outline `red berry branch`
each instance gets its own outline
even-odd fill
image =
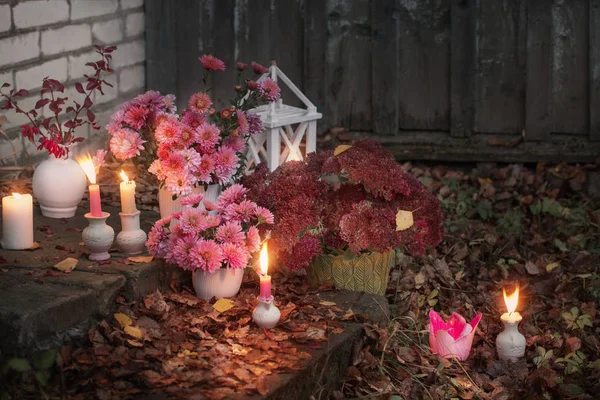
[[[96,121],[95,114],[89,109],[93,106],[92,94],[96,91],[103,95],[103,85],[113,86],[102,78],[103,73],[113,73],[110,63],[112,59],[111,53],[116,50],[116,46],[111,46],[104,48],[95,45],[96,52],[102,57],[99,61],[85,63],[96,71],[91,75],[83,74],[86,80],[85,85],[80,82],[75,83],[75,90],[83,96],[82,104],[74,100],[67,106],[68,97],[61,96],[64,91],[64,85],[57,80],[45,77],[42,84],[41,99],[37,101],[33,109],[26,111],[19,106],[18,102],[22,98],[29,96],[29,92],[23,89],[19,90],[12,89],[6,94],[3,89],[12,86],[5,82],[0,89],[0,94],[5,100],[0,107],[3,110],[13,110],[17,113],[23,114],[31,121],[21,127],[21,132],[24,137],[37,146],[38,150],[44,149],[59,159],[68,156],[71,145],[81,142],[85,139],[75,136],[75,129],[85,124],[89,124],[94,130],[99,130],[100,126]],[[49,117],[42,117],[44,107],[48,107],[53,115]]]

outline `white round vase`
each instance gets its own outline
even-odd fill
[[[162,219],[170,215],[182,211],[182,207],[180,203],[182,197],[177,197],[174,201],[172,194],[164,187],[160,187],[158,196],[160,215]],[[192,194],[204,193],[204,198],[215,203],[222,190],[219,185],[209,185],[205,194],[203,186],[192,188]]]
[[[74,216],[78,205],[84,195],[86,187],[86,177],[82,169],[77,162],[69,158],[65,159],[58,159],[51,155],[50,158],[42,162],[35,170],[33,175],[32,184],[34,196],[40,204],[42,215],[52,218],[69,218]]]
[[[213,296],[217,299],[234,296],[239,292],[244,274],[244,269],[234,269],[220,268],[215,273],[211,274],[199,270],[195,270],[192,276],[193,286],[197,297],[209,301]]]

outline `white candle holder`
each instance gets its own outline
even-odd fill
[[[114,241],[114,232],[113,228],[106,224],[106,221],[111,214],[107,212],[102,212],[102,217],[94,217],[90,212],[84,215],[89,224],[82,232],[82,236],[84,243],[90,251],[89,259],[95,261],[101,261],[109,259],[110,257],[109,251]]]
[[[255,323],[260,327],[266,329],[270,329],[276,326],[280,319],[280,310],[273,304],[274,297],[272,296],[266,300],[264,299],[258,298],[259,303],[253,312],[252,316]]]
[[[122,253],[128,256],[143,253],[147,239],[147,235],[144,231],[140,229],[140,211],[135,211],[137,212],[129,214],[127,213],[119,213],[121,219],[122,231],[117,235],[116,242],[119,249]]]
[[[498,354],[501,359],[507,361],[515,362],[520,358],[524,356],[526,345],[526,338],[518,331],[518,326],[522,318],[519,313],[514,313],[512,314],[504,313],[501,318],[505,328],[497,337],[496,344]]]

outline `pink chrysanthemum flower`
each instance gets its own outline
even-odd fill
[[[158,125],[155,130],[155,136],[158,143],[165,144],[171,144],[175,143],[180,136],[182,127],[180,123],[174,119],[168,118],[161,121]]]
[[[200,269],[208,273],[214,273],[219,267],[220,269],[223,259],[223,254],[220,246],[214,240],[198,240],[190,251],[190,270]]]
[[[184,206],[189,206],[196,207],[201,203],[204,197],[204,194],[200,193],[196,193],[198,194],[193,194],[186,197],[181,200],[180,205],[186,207]]]
[[[162,101],[164,106],[164,111],[168,113],[174,113],[178,110],[177,109],[175,102],[176,98],[174,94],[168,94],[163,97]]]
[[[129,129],[123,128],[114,132],[110,141],[110,147],[111,151],[115,157],[121,160],[127,160],[139,155],[140,155],[140,150],[144,149],[143,143],[145,142],[138,133]]]
[[[243,137],[241,136],[229,136],[223,140],[223,145],[226,146],[239,153],[244,152],[244,151],[246,147],[246,143]]]
[[[164,106],[163,99],[162,101],[163,96],[157,91],[150,90],[145,93],[139,95],[134,98],[133,103],[135,104],[144,106],[151,109],[158,109]]]
[[[166,256],[168,252],[167,233],[163,225],[159,223],[160,221],[155,224],[151,230],[148,235],[148,239],[146,243],[147,248],[150,254],[158,258],[162,258]]]
[[[247,65],[246,63],[241,62],[237,62],[237,69],[240,71],[242,71],[246,69]]]
[[[268,72],[268,68],[267,68],[260,64],[253,61],[251,62],[251,66],[254,72],[259,75],[264,74]]]
[[[213,153],[215,146],[219,143],[220,133],[219,128],[215,125],[208,123],[203,123],[196,129],[197,135],[196,141],[197,139],[198,146],[203,153]]]
[[[157,159],[152,162],[153,163],[149,166],[148,170],[150,173],[156,176],[158,180],[163,181],[166,177],[166,175],[162,167],[162,165],[161,160]]]
[[[189,147],[196,142],[197,134],[194,128],[190,126],[184,124],[180,124],[181,128],[177,142],[180,145],[184,147]]]
[[[218,209],[218,208],[217,204],[211,201],[205,199],[203,203],[204,206],[207,211],[213,211]]]
[[[169,174],[165,180],[165,185],[171,194],[179,196],[185,196],[191,194],[194,181],[188,174],[183,171],[177,173]]]
[[[206,217],[206,221],[207,229],[213,228],[218,226],[224,221],[219,216],[215,215],[207,215]]]
[[[199,92],[192,95],[189,100],[188,105],[189,109],[194,112],[202,114],[207,112],[211,108],[212,102],[208,94],[203,92]]]
[[[250,258],[250,254],[246,251],[245,247],[241,247],[235,244],[231,243],[223,243],[221,246],[223,257],[223,264],[230,268],[237,269],[242,269],[246,267]]]
[[[201,163],[201,157],[199,153],[193,149],[191,148],[187,148],[189,149],[182,150],[181,153],[186,161],[187,165],[186,166],[187,169],[191,171],[196,171],[200,165]]]
[[[213,155],[209,154],[204,154],[206,155],[201,156],[200,163],[195,171],[195,175],[198,180],[205,183],[211,183],[211,174],[213,174],[215,170],[215,161]]]
[[[250,226],[247,233],[246,238],[246,244],[250,252],[256,252],[260,250],[261,248],[261,240],[260,235],[258,229],[254,226]]]
[[[280,97],[280,87],[275,81],[270,78],[265,78],[258,83],[258,90],[263,98],[269,101],[277,101]]]
[[[191,249],[195,246],[197,241],[197,237],[193,235],[184,235],[184,236],[177,238],[172,245],[172,250],[170,256],[172,260],[171,262],[176,264],[186,270],[192,270],[191,263],[192,265],[190,253]]]
[[[225,71],[225,63],[221,60],[209,54],[203,54],[199,59],[205,69],[209,71]]]
[[[223,209],[232,204],[239,203],[244,199],[248,189],[243,186],[239,184],[234,184],[222,192],[222,194],[218,197],[217,202],[218,206]]]
[[[249,129],[248,127],[248,135],[261,134],[264,130],[264,126],[261,119],[260,118],[257,114],[251,113],[246,113],[246,117],[248,122]]]
[[[228,243],[239,244],[244,243],[245,239],[245,235],[242,231],[242,224],[238,221],[229,221],[224,224],[219,226],[216,231],[216,239],[222,243]]]
[[[171,151],[168,155],[163,161],[162,166],[166,174],[178,173],[184,171],[187,165],[187,161],[183,151]]]
[[[226,146],[222,146],[216,154],[215,159],[215,173],[220,183],[225,183],[230,178],[234,171],[239,161],[239,158],[234,150]]]
[[[274,217],[272,213],[267,209],[263,207],[257,206],[256,206],[254,211],[257,218],[258,218],[259,224],[273,224],[274,222]]]
[[[256,203],[246,200],[245,200],[237,204],[232,204],[225,208],[225,217],[227,220],[231,220],[247,222],[251,221],[255,215]]]
[[[112,114],[106,127],[107,131],[112,134],[115,131],[121,128],[126,110],[131,106],[131,102],[126,102],[116,111]]]
[[[182,115],[182,123],[191,127],[195,129],[202,124],[206,122],[206,118],[204,114],[201,114],[194,112],[190,110],[185,110]]]
[[[151,111],[141,106],[131,106],[125,113],[123,117],[123,121],[127,124],[133,128],[137,130],[141,129],[146,123],[149,115]]]
[[[239,133],[244,135],[249,133],[249,126],[248,121],[244,112],[238,109],[237,111],[236,109],[236,115],[238,123],[238,127]]]
[[[207,225],[205,215],[203,211],[195,208],[186,207],[182,212],[180,220],[180,226],[184,233],[197,235],[202,231],[206,229]]]
[[[100,148],[92,158],[92,161],[95,168],[99,168],[104,166],[105,164],[105,157],[107,153],[107,150],[101,149]]]

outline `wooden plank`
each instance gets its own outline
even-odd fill
[[[175,13],[176,19],[175,33],[177,38],[175,47],[177,64],[176,85],[176,96],[178,109],[182,110],[187,107],[189,97],[193,94],[203,89],[202,82],[202,74],[203,70],[198,59],[200,55],[198,48],[198,38],[200,35],[200,24],[197,22],[200,14],[200,3],[195,0],[179,0],[177,4]]]
[[[452,137],[463,137],[470,136],[473,130],[474,114],[475,105],[474,100],[474,85],[476,50],[475,42],[476,38],[475,28],[476,24],[476,13],[478,4],[477,0],[451,0],[450,13],[451,17],[450,76],[450,109],[451,114],[450,133]]]
[[[303,79],[303,86],[301,88],[305,94],[323,115],[323,119],[319,121],[317,131],[320,132],[330,128],[329,117],[325,111],[325,69],[326,61],[325,61],[327,37],[326,0],[305,0],[304,34]]]
[[[595,141],[600,141],[600,0],[590,0],[589,13],[589,58],[590,84],[589,88],[590,100],[589,106],[590,118],[590,140]]]
[[[475,99],[476,104],[475,127],[478,132],[503,133],[510,133],[521,132],[525,124],[525,61],[526,27],[526,12],[524,0],[502,0],[498,1],[481,2],[478,13],[477,34],[478,54]]]
[[[400,129],[449,130],[450,122],[450,0],[445,0],[400,0],[399,5],[398,21],[400,29],[398,62],[400,70],[399,74],[398,89],[394,94],[399,100]],[[386,54],[381,54],[382,57],[390,57]]]
[[[526,71],[526,139],[534,141],[544,141],[549,139],[551,126],[550,115],[550,103],[552,75],[552,69],[551,65],[552,59],[550,39],[551,41],[552,12],[547,0],[527,0],[527,38]]]
[[[372,30],[372,80],[373,131],[378,135],[393,135],[398,134],[400,128],[399,97],[399,68],[400,64],[399,55],[399,32],[400,28],[397,4],[396,0],[382,0],[371,2]]]
[[[178,67],[174,42],[176,44],[176,18],[175,14],[176,10],[174,3],[167,0],[145,0],[145,16],[146,38],[145,42],[146,54],[146,87],[150,89],[159,91],[162,93],[176,93]]]
[[[210,19],[210,26],[213,28],[208,32],[202,28],[202,38],[200,42],[204,50],[202,53],[212,54],[225,62],[226,68],[225,72],[216,71],[211,73],[210,88],[211,86],[211,95],[215,108],[220,109],[230,105],[230,101],[234,96],[235,77],[237,69],[235,67],[235,41],[234,26],[235,0],[212,0],[212,9],[203,9],[203,14]],[[213,12],[209,15],[207,12]]]
[[[326,55],[326,93],[327,105],[326,112],[330,114],[331,121],[334,126],[342,126],[352,129],[372,129],[371,82],[371,28],[369,0],[327,0],[327,27],[328,33]]]
[[[458,138],[452,137],[443,132],[431,131],[403,131],[403,135],[391,136],[374,136],[367,132],[349,132],[348,136],[353,139],[364,137],[368,134],[373,139],[381,143],[392,152],[399,160],[424,160],[466,162],[488,162],[492,161],[503,162],[560,162],[581,163],[594,162],[600,152],[600,142],[591,142],[585,137],[573,135],[557,134],[552,135],[552,140],[544,142],[525,142],[513,147],[490,146],[488,141],[498,136],[490,134],[478,134],[468,138]]]
[[[588,29],[588,0],[574,1],[554,0],[552,10],[552,36],[553,54],[551,118],[553,127],[552,132],[588,135],[589,118],[588,95],[589,86]]]
[[[304,0],[290,0],[283,2],[274,2],[275,8],[273,12],[272,24],[270,33],[272,58],[276,60],[278,65],[288,78],[300,89],[303,87],[303,79],[304,33]],[[283,103],[304,108],[303,103],[289,90],[285,84],[281,84]]]

